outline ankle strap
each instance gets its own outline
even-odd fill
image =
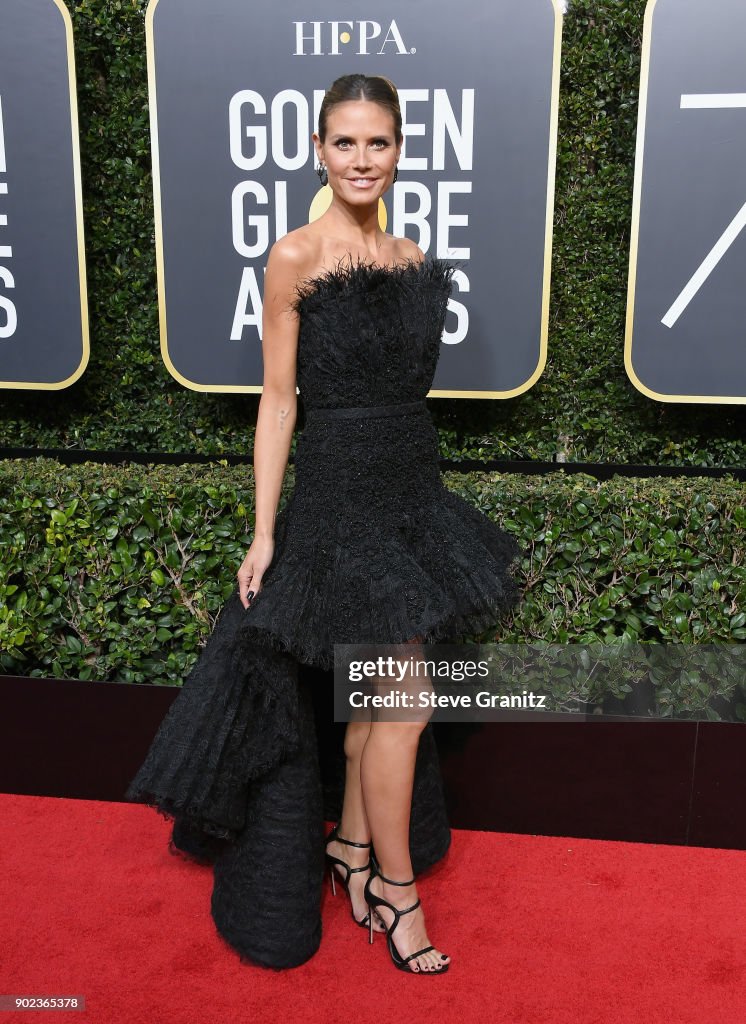
[[[411,885],[415,883],[415,879],[414,877],[409,881],[396,881],[386,877],[378,869],[376,873],[377,873],[381,880],[388,884],[400,886],[407,886]]]
[[[338,823],[332,830],[330,837],[341,843],[352,847],[363,848],[371,848],[371,842],[363,843],[348,840],[341,837],[338,832]]]

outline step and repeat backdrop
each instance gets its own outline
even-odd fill
[[[399,89],[405,139],[397,180],[380,214],[392,234],[412,237],[425,252],[459,261],[433,394],[489,397],[519,393],[537,379],[545,362],[561,21],[557,7],[543,0],[502,2],[464,0],[457,17],[447,3],[346,0],[291,0],[260,8],[238,0],[151,0],[146,20],[157,198],[156,227],[163,358],[183,384],[201,390],[261,390],[261,287],[269,248],[276,239],[323,208],[311,138],[325,90],[337,76],[353,70],[390,77]]]
[[[372,10],[365,0],[290,0],[261,8],[238,0],[150,0],[146,21],[161,349],[167,369],[187,388],[219,392],[260,392],[262,377],[261,343],[263,279],[269,249],[280,236],[321,214],[332,197],[319,186],[312,140],[324,91],[338,75],[358,71],[390,77],[399,88],[405,138],[398,179],[379,206],[380,223],[391,233],[412,238],[425,252],[458,264],[432,396],[509,398],[536,383],[546,363],[563,5],[561,0],[464,0],[456,10],[444,0],[379,1]],[[746,203],[742,170],[746,153],[746,82],[740,42],[746,35],[746,5],[740,0],[650,0],[645,15],[624,360],[632,386],[658,402],[746,402],[746,292],[740,287],[746,268]],[[62,0],[2,0],[0,21],[0,385],[10,388],[63,388],[81,376],[89,355],[72,26]]]

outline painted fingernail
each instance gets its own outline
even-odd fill
[[[247,595],[247,598],[250,602],[255,595],[255,591],[249,591]]]

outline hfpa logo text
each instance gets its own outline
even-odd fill
[[[296,35],[294,55],[340,55],[350,52],[350,43],[357,47],[352,51],[357,55],[382,55],[386,53],[395,53],[400,55],[415,54],[416,47],[407,47],[395,20],[391,21],[384,36],[382,25],[375,21],[304,21],[294,22]]]

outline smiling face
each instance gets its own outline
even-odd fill
[[[365,100],[354,100],[336,104],[327,115],[325,142],[321,143],[317,134],[313,134],[318,158],[327,168],[329,185],[335,193],[347,203],[375,203],[392,183],[395,167],[400,155],[401,141],[397,142],[393,118],[389,111],[377,103]]]

